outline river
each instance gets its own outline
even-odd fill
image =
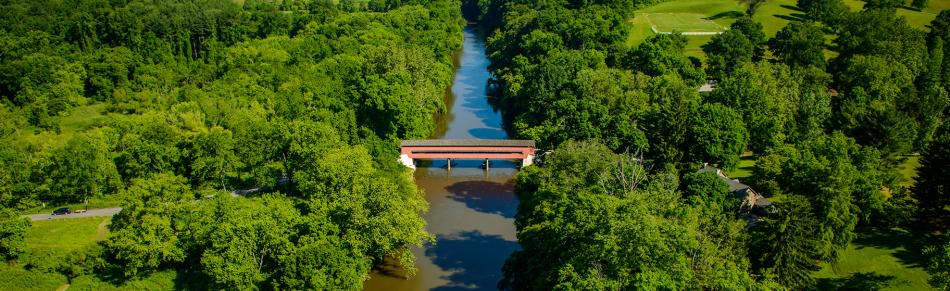
[[[428,224],[426,229],[436,236],[435,244],[413,249],[418,269],[417,275],[407,279],[399,272],[386,267],[374,272],[371,279],[364,284],[364,290],[375,291],[420,290],[494,290],[501,275],[501,268],[509,255],[520,248],[517,242],[514,222],[518,201],[513,192],[513,177],[517,170],[517,163],[508,161],[492,161],[489,172],[482,168],[483,161],[453,161],[450,172],[446,167],[446,160],[433,161],[420,161],[418,169],[414,172],[416,184],[425,191],[431,209],[423,215]],[[502,128],[501,114],[489,104],[487,98],[487,82],[490,76],[483,35],[473,25],[465,26],[463,47],[459,55],[450,95],[447,99],[448,113],[441,117],[435,139],[507,139],[507,134]]]

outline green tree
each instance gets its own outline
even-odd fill
[[[774,277],[776,281],[782,285],[794,289],[811,287],[815,280],[811,274],[819,269],[817,262],[821,259],[820,251],[816,248],[822,244],[819,237],[814,236],[814,229],[818,227],[818,222],[815,218],[811,206],[806,198],[796,195],[783,196],[783,201],[774,204],[776,212],[757,222],[752,228],[750,247],[750,252],[753,267],[761,274],[767,277]]]
[[[706,162],[730,169],[734,168],[738,163],[740,154],[744,151],[749,140],[749,136],[744,124],[740,115],[733,110],[721,104],[702,104],[694,114],[693,122],[688,134],[689,153],[689,160],[695,162]]]
[[[849,11],[848,7],[843,0],[797,0],[797,6],[803,10],[808,17],[814,20],[823,22],[829,25],[835,25],[842,20]]]
[[[676,165],[682,161],[687,151],[686,141],[691,122],[692,116],[699,101],[698,93],[696,89],[686,85],[679,79],[672,76],[664,76],[653,79],[650,90],[650,107],[645,117],[646,121],[647,135],[650,142],[649,156],[654,157],[659,166]]]
[[[119,187],[120,179],[104,136],[101,132],[89,132],[75,135],[66,141],[65,145],[52,151],[49,163],[45,169],[46,184],[49,188],[50,193],[44,196],[49,199],[56,199],[62,202],[80,202],[87,198],[110,193],[114,191]]]
[[[929,0],[912,0],[910,6],[919,10],[922,10],[926,8],[929,4]]]
[[[191,165],[191,176],[199,184],[204,184],[209,183],[227,190],[228,178],[235,178],[237,174],[236,171],[242,167],[243,163],[238,158],[235,152],[235,145],[231,131],[220,127],[213,127],[207,131],[200,133],[194,137],[193,144],[190,154],[192,160]]]
[[[800,67],[815,66],[823,69],[826,64],[824,53],[825,46],[824,33],[819,27],[811,23],[797,22],[790,22],[777,33],[776,36],[769,41],[769,45],[775,56],[788,65],[792,67]]]
[[[743,64],[752,62],[754,56],[755,46],[741,31],[730,29],[716,36],[708,43],[702,46],[703,51],[707,56],[707,71],[710,76],[716,78],[723,78],[731,74],[733,69]]]
[[[867,10],[878,9],[882,9],[895,10],[901,7],[906,4],[906,0],[866,0],[863,9]]]
[[[25,238],[26,232],[31,228],[31,223],[28,218],[21,217],[12,209],[0,207],[0,255],[7,260],[14,259],[26,251],[26,243]]]
[[[525,168],[518,176],[519,213],[517,220],[519,241],[523,249],[513,254],[503,268],[505,276],[499,285],[502,289],[547,290],[555,289],[568,290],[588,288],[629,289],[678,289],[698,286],[711,289],[747,289],[754,283],[748,272],[748,261],[745,257],[742,229],[745,223],[734,219],[732,214],[722,214],[722,207],[693,207],[680,203],[680,194],[676,192],[677,185],[665,173],[645,179],[633,187],[601,182],[604,176],[635,165],[602,145],[589,142],[566,142],[545,159],[543,166]]]
[[[859,146],[854,140],[838,132],[796,144],[777,148],[771,154],[761,157],[753,170],[756,180],[757,190],[790,195],[800,195],[809,199],[814,217],[819,224],[812,234],[821,243],[814,246],[824,261],[834,261],[837,257],[838,252],[846,247],[854,237],[854,229],[859,220],[869,221],[875,216],[879,216],[884,209],[885,199],[882,187],[886,187],[884,175],[879,169],[881,166],[880,153],[872,148]]]
[[[260,199],[245,199],[220,194],[217,198],[205,204],[197,211],[192,213],[194,242],[201,253],[200,263],[202,271],[209,276],[213,287],[229,289],[254,289],[264,287],[278,271],[281,258],[292,252],[293,242],[297,237],[300,220],[300,213],[293,205],[291,200],[278,196],[265,196]]]
[[[687,37],[680,34],[657,34],[650,37],[642,43],[634,50],[630,50],[624,57],[623,66],[632,69],[640,71],[651,76],[659,76],[671,73],[676,73],[688,84],[692,86],[698,86],[705,82],[706,76],[701,67],[695,65],[692,60],[684,54],[687,43]]]
[[[181,242],[186,230],[180,223],[180,216],[190,211],[190,203],[195,197],[184,178],[166,173],[152,175],[147,178],[139,178],[132,180],[131,185],[122,193],[123,209],[111,219],[109,239],[104,243],[110,255],[122,266],[125,276],[133,276],[143,272],[154,270],[166,264],[185,261],[187,251]]]
[[[946,207],[950,202],[950,182],[947,178],[950,174],[950,170],[947,165],[950,165],[950,123],[945,122],[936,136],[924,150],[920,159],[920,166],[917,170],[917,176],[913,190],[919,202],[921,208],[933,211],[939,211]]]
[[[691,173],[684,175],[681,185],[683,195],[687,202],[694,205],[709,204],[715,203],[717,205],[721,206],[724,213],[737,210],[741,201],[729,190],[729,186],[714,172],[705,172],[703,173]]]
[[[794,103],[799,96],[798,83],[786,66],[779,64],[761,63],[757,64],[748,64],[736,69],[734,73],[724,79],[710,95],[708,101],[720,103],[738,112],[749,133],[749,148],[758,153],[764,153],[769,149],[783,144],[787,136],[787,128],[792,121],[795,108]]]
[[[941,290],[950,290],[950,239],[942,238],[943,242],[934,246],[930,246],[924,250],[924,254],[930,257],[930,260],[927,269],[931,276],[929,283],[933,286]]]

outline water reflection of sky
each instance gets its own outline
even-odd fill
[[[426,229],[436,237],[435,244],[413,249],[419,270],[416,276],[404,280],[396,273],[378,271],[365,285],[365,290],[495,290],[502,275],[501,268],[509,255],[520,248],[517,242],[514,221],[518,203],[513,191],[512,179],[521,161],[491,160],[488,171],[484,167],[484,160],[453,160],[449,171],[446,160],[419,160],[415,176],[416,184],[425,191],[431,209],[424,216],[428,224]],[[463,47],[453,84],[449,115],[443,119],[448,122],[445,132],[438,138],[451,139],[504,139],[508,136],[502,128],[501,116],[487,101],[487,81],[490,76],[482,38],[472,27],[466,27]]]

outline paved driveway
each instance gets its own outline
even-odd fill
[[[86,217],[93,217],[112,216],[120,212],[122,208],[117,207],[115,208],[110,208],[90,209],[84,213],[76,213],[61,215],[42,214],[24,215],[34,221],[42,220],[59,219],[81,218]]]

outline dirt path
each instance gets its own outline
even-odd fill
[[[106,219],[100,223],[97,227],[97,230],[96,241],[100,241],[104,240],[107,236],[108,232],[108,225],[111,224],[111,219]]]

